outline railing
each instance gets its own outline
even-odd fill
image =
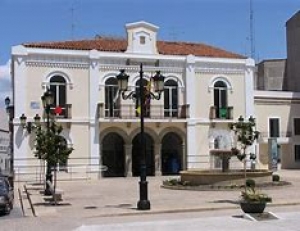
[[[233,119],[233,108],[232,106],[228,107],[219,108],[215,106],[211,106],[210,108],[209,117],[211,119],[221,119],[226,120]]]
[[[87,180],[95,177],[100,177],[103,172],[107,170],[106,166],[93,165],[87,164],[69,164],[64,171],[57,169],[57,181],[72,180]],[[14,182],[31,182],[44,183],[45,179],[45,167],[38,165],[33,165],[31,166],[15,166],[14,175],[15,177]],[[51,173],[54,174],[54,171]]]
[[[271,137],[269,138],[284,137],[290,137],[292,136],[292,132],[290,131],[283,131],[281,132],[277,133],[279,134],[274,134],[272,135],[268,132],[261,132],[260,135],[262,137],[267,138]]]
[[[51,114],[55,115],[56,118],[64,119],[68,119],[72,118],[72,104],[66,104],[62,106],[60,106],[61,110],[61,112],[60,113],[56,113],[57,111],[56,112],[56,107],[51,107]],[[44,116],[46,116],[45,114]]]
[[[189,118],[189,105],[180,105],[179,104],[177,108],[170,109],[166,109],[165,110],[164,105],[149,105],[151,106],[147,108],[146,107],[145,118],[160,119],[171,118],[175,118],[180,119]],[[139,114],[136,109],[135,105],[130,104],[132,105],[125,104],[120,106],[119,108],[107,109],[103,103],[99,103],[98,106],[98,118],[113,118],[130,119],[139,118]]]

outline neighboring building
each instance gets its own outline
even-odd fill
[[[284,91],[299,92],[300,90],[300,38],[300,11],[297,11],[286,23],[286,35],[287,55],[287,59],[276,59],[264,60],[257,64],[257,75],[255,81],[255,89],[259,90],[276,91]]]
[[[10,168],[9,141],[9,131],[8,120],[8,116],[5,110],[0,108],[0,173],[8,173]]]
[[[269,138],[276,138],[278,145],[278,154],[281,161],[281,168],[300,168],[300,118],[299,114],[300,110],[300,93],[279,91],[255,91],[255,116],[257,119],[257,129],[261,132],[259,142],[257,153],[259,154],[259,166],[267,166],[270,160],[267,154],[269,149],[268,144]]]
[[[286,30],[287,52],[287,74],[286,85],[285,89],[287,89],[291,91],[298,92],[300,91],[300,41],[300,11],[299,11],[293,15],[286,23]]]
[[[278,59],[264,60],[257,65],[257,69],[255,83],[255,89],[260,91],[255,91],[255,112],[257,119],[259,128],[262,132],[259,148],[261,153],[266,153],[268,149],[268,139],[271,137],[277,137],[280,158],[282,163],[282,168],[300,168],[300,139],[299,126],[300,117],[299,112],[300,96],[298,92],[300,91],[300,63],[300,10],[286,22],[287,48],[287,59]],[[261,156],[260,162],[266,164],[268,160],[267,156]]]
[[[256,86],[256,90],[275,91],[281,91],[286,90],[288,89],[284,89],[284,83],[286,71],[286,59],[272,59],[270,60],[264,60],[257,64],[257,77],[255,85]]]

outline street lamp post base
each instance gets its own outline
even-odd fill
[[[137,209],[140,210],[150,210],[150,201],[148,199],[148,189],[147,191],[148,182],[144,180],[142,180],[139,182],[140,192],[140,199],[137,204]]]
[[[137,209],[140,210],[150,210],[150,201],[148,200],[139,200],[137,204]]]

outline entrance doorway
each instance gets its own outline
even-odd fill
[[[182,168],[182,154],[181,156],[182,150],[182,140],[180,136],[173,132],[169,132],[171,133],[166,134],[163,139],[162,142],[162,153],[161,157],[162,169],[162,175],[177,175]]]
[[[140,161],[142,156],[140,155],[143,155],[141,145],[141,137],[140,133],[134,137],[132,144],[133,144],[132,153],[132,172],[133,176],[140,176]],[[145,142],[146,156],[147,176],[154,176],[155,174],[155,170],[154,151],[154,143],[152,137],[146,133],[145,134]]]
[[[124,141],[122,137],[116,133],[110,133],[104,137],[102,143],[101,148],[102,146],[102,154],[101,158],[102,164],[103,165],[107,167],[107,168],[108,169],[101,174],[105,177],[121,177],[125,176],[125,162],[124,145]]]

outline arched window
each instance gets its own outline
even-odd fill
[[[227,87],[226,83],[222,81],[217,81],[214,85],[214,105],[216,109],[216,117],[219,118],[224,118],[224,119],[228,117],[228,107],[227,90],[228,90]]]
[[[56,116],[67,117],[68,111],[67,113],[67,109],[68,109],[66,104],[67,98],[66,85],[66,81],[64,77],[60,76],[52,76],[50,80],[50,89],[51,91],[54,95],[54,104],[52,109],[59,107],[63,110],[62,111],[61,113],[56,115]]]
[[[172,80],[169,80],[165,82],[164,89],[164,117],[177,117],[178,115],[178,85],[176,81]]]
[[[105,117],[119,117],[120,113],[120,98],[116,99],[118,92],[118,83],[116,78],[110,78],[106,80],[105,85]]]

